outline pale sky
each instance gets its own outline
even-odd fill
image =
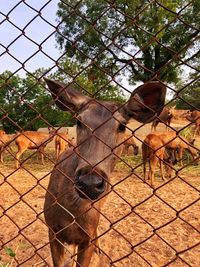
[[[56,47],[55,38],[53,34],[55,29],[45,21],[41,17],[43,17],[45,19],[50,23],[56,26],[56,18],[57,4],[59,0],[27,0],[23,1],[17,0],[0,0],[0,74],[6,70],[9,70],[13,72],[17,71],[22,66],[18,61],[24,63],[27,70],[31,72],[41,67],[45,68],[54,66],[54,62],[43,53],[45,53],[55,60],[59,58],[60,52]],[[24,70],[20,70],[16,73],[24,77]],[[39,49],[39,45],[42,44],[42,53]],[[26,36],[22,36],[22,32],[23,28]],[[37,11],[41,10],[41,16],[38,15]],[[28,4],[36,10],[31,9]],[[31,22],[26,28],[26,26],[31,20]],[[35,43],[28,39],[28,38],[32,39]],[[48,38],[43,44],[42,42],[47,38]],[[8,48],[8,52],[6,52],[6,48]],[[8,16],[9,20],[5,18]]]
[[[48,68],[55,66],[53,59],[56,60],[60,57],[61,53],[56,47],[55,34],[54,36],[55,28],[47,23],[57,26],[56,18],[57,6],[59,0],[0,0],[0,74],[6,70],[8,70],[23,77],[25,76],[26,71],[22,69],[22,62],[27,71],[32,72],[41,67]],[[123,85],[132,92],[133,87],[129,85],[126,78],[123,78]],[[42,45],[42,51],[39,51],[39,45]],[[41,11],[41,17],[37,14],[40,9]],[[24,28],[25,37],[22,32]],[[33,39],[33,42],[27,38]],[[47,41],[43,42],[47,37]],[[48,54],[52,59],[48,58]],[[6,48],[8,48],[8,53],[6,49]],[[32,10],[29,6],[33,8]],[[46,20],[45,22],[42,18]]]
[[[0,0],[0,74],[6,70],[8,70],[23,77],[25,76],[26,71],[22,69],[22,63],[27,71],[32,72],[39,68],[50,68],[55,66],[55,62],[52,60],[56,60],[60,57],[61,53],[56,47],[55,34],[54,36],[55,28],[52,26],[57,26],[56,18],[57,6],[59,0]],[[130,91],[133,91],[133,86],[129,85],[126,77],[123,77],[122,85]],[[38,11],[41,11],[41,17],[39,16]],[[39,51],[39,47],[41,44],[41,51]],[[25,35],[23,35],[23,30],[24,28]],[[52,59],[47,56],[48,54]]]

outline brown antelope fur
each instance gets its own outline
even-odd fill
[[[124,139],[123,146],[124,144],[123,154],[124,154],[128,155],[129,153],[129,147],[132,147],[133,149],[133,153],[134,155],[138,155],[138,146],[137,146],[133,136],[130,134],[126,133],[124,137]]]
[[[49,129],[49,133],[46,133],[34,131],[24,131],[18,134],[18,135],[15,140],[15,143],[18,149],[17,153],[16,154],[16,162],[15,164],[16,168],[19,168],[20,163],[19,163],[21,155],[28,149],[37,149],[41,156],[41,161],[43,165],[44,163],[44,149],[48,143],[52,140],[55,134],[55,131],[50,128]]]
[[[13,142],[16,135],[14,134],[7,134],[3,131],[5,133],[1,134],[0,135],[0,162],[3,163],[4,161],[3,157],[3,153],[6,149],[10,154],[13,154],[13,152],[10,146],[12,142]]]
[[[6,132],[4,130],[0,130],[0,162],[3,163],[3,152],[5,144],[5,140]]]
[[[186,117],[187,120],[195,124],[195,128],[194,135],[198,134],[199,136],[200,134],[200,111],[194,110],[195,111],[190,112],[192,111],[188,111]]]
[[[166,130],[168,130],[168,126],[170,126],[172,118],[173,118],[173,109],[171,108],[172,109],[166,108],[165,107],[158,117],[153,120],[151,128],[151,132],[156,131],[156,128],[159,123],[164,123],[166,126]]]
[[[163,162],[168,162],[167,168],[169,177],[170,175],[171,177],[171,172],[172,168],[170,166],[172,165],[173,161],[166,151],[164,144],[160,137],[157,135],[150,133],[151,134],[147,135],[142,144],[142,152],[143,164],[144,180],[150,179],[150,182],[151,186],[154,186],[154,179],[156,166],[159,164],[161,173],[161,177],[164,182],[165,179],[163,166]],[[146,176],[146,167],[147,161],[149,164],[149,173],[147,178]]]
[[[0,130],[0,136],[5,134],[7,133],[3,130]]]
[[[69,139],[68,144],[69,142],[69,147],[75,147],[76,146],[76,142],[75,137],[73,137]]]
[[[59,158],[53,170],[45,198],[44,213],[46,222],[49,228],[49,240],[54,267],[63,267],[65,264],[65,252],[64,243],[70,244],[78,247],[76,263],[76,267],[89,267],[93,253],[98,246],[97,239],[98,241],[97,229],[102,205],[110,187],[110,175],[113,170],[121,150],[126,123],[132,118],[144,123],[151,122],[155,114],[146,106],[149,105],[153,110],[161,112],[165,99],[166,87],[158,82],[151,82],[144,84],[136,89],[132,94],[129,100],[122,106],[114,103],[103,101],[98,101],[84,95],[71,85],[68,86],[60,82],[46,79],[45,80],[57,106],[66,111],[76,112],[77,124],[77,146],[66,150]],[[101,266],[105,266],[103,262]]]
[[[69,146],[68,139],[68,133],[58,133],[56,134],[55,143],[56,159],[58,159],[59,155],[65,151]]]
[[[188,140],[181,136],[180,137],[178,136],[177,135],[175,131],[168,131],[167,133],[165,132],[153,132],[153,134],[154,134],[160,137],[160,138],[163,142],[165,145],[165,147],[174,150],[176,153],[177,151],[177,161],[181,161],[180,162],[182,166],[183,164],[182,160],[184,151],[187,150],[192,156],[194,161],[198,156],[198,150],[194,148],[193,147],[193,143],[190,143]],[[194,142],[194,141],[195,140],[191,141]]]

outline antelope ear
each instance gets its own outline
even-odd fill
[[[161,83],[157,81],[153,81],[144,84],[135,89],[127,103],[120,110],[120,111],[127,121],[131,118],[135,119],[140,122],[142,123],[146,123],[151,122],[154,118],[160,114],[165,104],[166,86]]]
[[[74,112],[78,111],[83,105],[90,101],[90,97],[88,97],[84,95],[79,91],[76,89],[71,85],[68,86],[61,82],[52,80],[45,78],[44,77],[45,82],[46,82],[56,104],[59,108],[65,111],[69,111]]]

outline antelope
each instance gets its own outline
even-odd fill
[[[68,132],[66,133],[57,133],[55,140],[55,148],[56,154],[56,158],[57,160],[59,156],[68,148],[73,146],[74,148],[76,145],[75,139],[74,137],[70,138],[68,138]]]
[[[0,134],[0,162],[2,163],[4,162],[3,155],[3,151],[6,150],[11,154],[13,154],[13,152],[11,148],[10,149],[10,144],[13,142],[16,135],[14,134],[6,134],[5,132],[2,134]]]
[[[3,135],[7,134],[6,133],[4,130],[0,130],[0,136]]]
[[[191,111],[187,112],[186,119],[191,122],[195,124],[195,128],[194,135],[199,134],[200,136],[200,111],[195,110],[191,112],[189,112]]]
[[[187,150],[192,156],[194,161],[198,156],[198,150],[194,148],[193,147],[194,140],[193,139],[191,143],[183,137],[178,137],[175,131],[168,131],[167,133],[165,132],[155,132],[152,134],[159,136],[162,141],[165,145],[166,148],[173,149],[176,153],[177,151],[177,161],[181,161],[181,165],[183,165],[183,164],[182,160],[184,151]]]
[[[55,134],[55,131],[48,127],[49,133],[46,133],[34,131],[24,131],[20,133],[18,133],[18,135],[15,140],[15,143],[18,149],[15,159],[16,159],[15,164],[17,170],[19,167],[19,163],[21,155],[28,149],[37,149],[39,152],[41,156],[41,161],[43,165],[44,163],[44,149],[48,143],[52,140]]]
[[[117,159],[120,155],[126,125],[131,118],[133,118],[142,123],[149,123],[157,113],[161,112],[165,99],[166,87],[159,82],[149,82],[142,85],[135,89],[130,98],[122,107],[118,104],[104,101],[98,101],[81,93],[71,85],[68,86],[60,82],[51,80],[44,78],[57,106],[64,111],[69,111],[76,114],[77,122],[77,146],[66,150],[59,158],[52,172],[49,183],[47,192],[45,197],[44,212],[45,219],[49,229],[49,241],[52,257],[54,267],[61,267],[65,265],[64,244],[65,243],[77,246],[77,252],[76,267],[88,267],[94,252],[98,247],[97,241],[98,239],[97,229],[99,221],[101,207],[107,194],[109,193],[110,183],[109,177],[115,166]]]
[[[123,141],[124,147],[124,154],[128,154],[129,147],[131,147],[132,145],[133,149],[133,154],[136,155],[138,154],[138,146],[137,146],[133,137],[131,134],[125,134],[124,139],[124,143]]]
[[[166,128],[167,130],[169,125],[170,126],[171,121],[173,117],[173,114],[172,109],[166,108],[165,107],[158,117],[154,119],[152,123],[151,132],[156,131],[156,128],[159,123],[163,123],[166,124]]]
[[[55,140],[55,147],[56,155],[56,159],[58,159],[59,155],[69,147],[68,138],[68,133],[57,133]]]
[[[156,166],[159,164],[160,166],[161,177],[164,182],[165,180],[163,165],[163,162],[168,162],[168,173],[170,177],[172,168],[170,168],[174,162],[171,156],[167,153],[165,149],[163,140],[159,136],[152,133],[151,133],[147,135],[142,144],[142,152],[143,164],[144,180],[147,180],[146,173],[146,167],[147,161],[149,164],[149,172],[148,179],[150,179],[150,183],[153,188],[154,186],[154,178]]]
[[[75,137],[73,137],[69,139],[69,147],[75,147],[76,146],[76,142]]]

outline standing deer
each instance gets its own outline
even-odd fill
[[[158,117],[154,119],[152,123],[151,132],[156,131],[156,128],[159,123],[164,123],[166,125],[166,129],[168,129],[168,126],[170,126],[171,121],[173,117],[173,109],[165,108],[164,108]]]
[[[165,145],[165,147],[170,149],[174,150],[177,162],[178,161],[180,161],[182,166],[183,166],[182,157],[183,159],[183,154],[185,150],[189,152],[194,160],[199,157],[198,150],[194,148],[193,147],[194,140],[193,140],[190,142],[183,137],[181,136],[177,136],[175,131],[170,131],[168,132],[155,132],[152,134],[159,136],[159,137]]]
[[[19,168],[19,161],[22,154],[28,149],[37,149],[39,152],[41,156],[41,161],[43,165],[44,163],[44,149],[48,143],[52,140],[55,135],[55,132],[52,128],[48,127],[49,133],[38,132],[34,131],[24,131],[18,134],[18,135],[15,140],[15,143],[18,149],[17,153],[16,154],[16,162],[15,164],[16,168]]]
[[[189,112],[191,111],[187,112],[186,119],[191,122],[195,124],[195,128],[194,135],[198,134],[199,136],[200,134],[200,111],[195,110],[191,112]]]
[[[120,157],[121,146],[127,122],[132,118],[142,123],[150,122],[153,118],[156,112],[160,112],[165,101],[166,87],[162,84],[158,82],[149,82],[137,88],[132,94],[129,100],[122,107],[117,104],[104,101],[98,101],[84,95],[73,87],[69,86],[57,81],[45,79],[49,89],[58,107],[65,111],[75,112],[77,115],[77,145],[75,149],[70,148],[61,155],[51,175],[47,192],[45,198],[44,213],[46,222],[49,228],[49,239],[54,267],[61,267],[65,265],[64,247],[63,243],[72,244],[78,247],[76,263],[76,267],[88,267],[95,248],[97,248],[97,229],[103,200],[108,192],[110,184],[109,177],[115,166],[117,157]]]
[[[4,161],[3,157],[3,153],[6,149],[10,154],[13,154],[13,152],[10,146],[12,142],[13,142],[16,135],[14,134],[7,134],[3,131],[5,133],[1,133],[0,136],[0,162],[3,163]]]
[[[68,148],[73,146],[74,148],[76,145],[75,139],[74,137],[70,138],[69,139],[68,132],[66,133],[57,133],[55,140],[55,148],[56,154],[56,158],[57,160],[59,156]]]
[[[123,146],[124,144],[124,149],[123,153],[128,155],[129,149],[129,147],[132,147],[133,149],[133,153],[134,155],[138,155],[138,150],[139,150],[133,137],[131,134],[125,134],[124,139]]]
[[[150,182],[151,186],[154,186],[154,178],[156,166],[159,164],[160,166],[161,177],[164,182],[165,180],[163,165],[164,161],[166,163],[167,161],[167,170],[170,177],[172,168],[170,168],[174,162],[174,160],[171,155],[168,154],[165,148],[163,140],[158,135],[151,133],[147,135],[142,144],[142,152],[143,164],[144,180],[147,180],[146,173],[146,167],[147,161],[149,164],[149,170],[148,179],[150,179]]]
[[[68,138],[68,133],[58,133],[56,134],[55,143],[56,159],[58,159],[59,155],[63,152],[69,147]]]

